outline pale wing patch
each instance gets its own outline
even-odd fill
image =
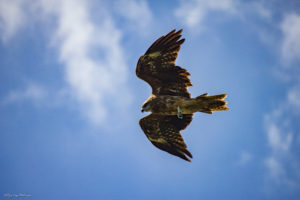
[[[148,135],[148,139],[153,142],[162,143],[167,143],[167,141],[162,138],[152,138],[149,136]]]
[[[147,56],[154,58],[155,58],[159,56],[160,54],[160,52],[158,51],[153,53],[152,53]]]

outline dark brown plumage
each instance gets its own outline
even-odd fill
[[[192,99],[187,89],[192,84],[189,78],[190,74],[184,69],[174,64],[176,60],[180,46],[186,39],[181,39],[182,30],[172,30],[170,33],[157,39],[148,49],[144,55],[139,58],[136,69],[136,75],[143,80],[150,84],[152,88],[152,94],[142,107],[142,111],[149,111],[153,113],[141,119],[139,123],[144,132],[153,145],[162,150],[179,157],[185,160],[190,161],[188,157],[192,158],[192,154],[188,151],[183,139],[181,136],[180,131],[185,129],[190,123],[194,112],[212,113],[212,111],[223,110],[228,110],[226,102],[222,100],[226,97],[226,94],[208,96],[207,93]]]
[[[179,96],[190,97],[190,93],[188,92],[187,87],[192,86],[192,84],[189,79],[190,74],[184,69],[180,67],[175,65],[176,58],[180,49],[180,45],[186,40],[184,39],[179,40],[182,29],[177,32],[174,30],[165,36],[161,37],[153,43],[143,56],[141,56],[137,64],[136,73],[138,77],[144,80],[150,84],[152,88],[152,93],[155,95],[174,95]]]
[[[185,160],[190,161],[186,156],[186,155],[192,158],[192,154],[186,149],[186,144],[181,136],[180,131],[184,129],[189,125],[192,120],[192,114],[183,115],[183,119],[179,119],[176,115],[169,115],[151,114],[141,119],[139,123],[142,129],[145,133],[147,137],[151,142],[154,145],[158,148],[181,158]]]

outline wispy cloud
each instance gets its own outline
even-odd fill
[[[290,108],[287,102],[285,102],[271,113],[266,115],[264,120],[266,129],[267,136],[267,140],[269,144],[270,150],[270,154],[265,158],[264,163],[266,167],[267,171],[267,180],[271,180],[268,184],[269,187],[275,183],[276,185],[281,187],[283,186],[289,189],[296,190],[300,189],[300,178],[298,174],[298,170],[300,167],[300,163],[296,155],[292,150],[297,144],[295,140],[298,133],[293,130],[292,122],[291,118],[293,117],[290,113]]]
[[[293,13],[288,13],[284,18],[283,22],[282,22],[280,27],[283,34],[283,39],[281,52],[283,57],[286,61],[300,61],[300,41],[299,37],[300,33],[300,15]]]
[[[126,84],[127,78],[127,68],[126,59],[121,44],[121,39],[122,35],[121,31],[117,29],[111,17],[105,11],[99,23],[92,22],[89,13],[89,6],[86,1],[77,0],[75,1],[57,1],[61,6],[53,6],[53,1],[42,1],[41,7],[49,17],[56,17],[58,26],[55,31],[54,38],[59,49],[61,62],[65,63],[66,80],[74,96],[82,105],[81,110],[91,121],[97,124],[103,123],[108,114],[107,103],[116,104],[121,104],[124,108],[129,104],[130,94]],[[99,52],[99,57],[93,57],[94,51]],[[122,97],[122,102],[118,99]]]
[[[26,87],[21,89],[15,90],[10,91],[8,95],[3,99],[2,100],[2,104],[8,104],[12,103],[25,101],[29,101],[33,102],[38,103],[43,100],[48,96],[48,94],[47,90],[43,87],[35,83],[31,83],[26,86]]]
[[[273,118],[275,117],[273,113],[273,116],[271,116],[267,115],[265,120],[266,124],[268,140],[270,146],[274,152],[284,153],[288,153],[290,149],[291,144],[293,137],[291,133],[285,131],[283,132],[275,123]]]
[[[228,13],[234,13],[235,11],[235,5],[234,0],[216,0],[212,1],[200,0],[190,0],[188,1],[180,1],[180,4],[178,9],[176,9],[175,14],[177,18],[178,18],[185,24],[190,28],[194,28],[199,27],[203,28],[203,22],[207,15],[212,11],[220,11]]]
[[[241,150],[240,157],[236,163],[236,165],[241,166],[243,166],[249,163],[253,159],[253,155],[249,152],[244,150],[242,152]]]
[[[152,14],[146,0],[118,0],[113,2],[116,10],[118,14],[119,15],[127,19],[129,23],[129,28],[143,34],[148,32],[152,21]]]
[[[250,3],[251,4],[246,6],[250,6],[251,11],[256,13],[262,18],[266,20],[270,20],[272,17],[272,13],[273,15],[272,11],[265,6],[263,1],[254,1]]]
[[[281,39],[282,43],[277,47],[281,50],[280,54],[284,61],[283,65],[285,68],[284,74],[278,76],[284,76],[286,81],[290,83],[288,88],[286,91],[286,95],[273,111],[265,115],[264,121],[266,129],[266,134],[270,152],[264,161],[267,171],[268,186],[274,186],[274,185],[294,190],[300,190],[300,177],[298,170],[300,167],[300,162],[298,156],[293,150],[298,145],[297,140],[299,137],[299,132],[297,129],[297,124],[294,120],[299,121],[299,117],[300,105],[298,101],[300,97],[300,73],[299,69],[300,53],[300,16],[294,13],[288,13],[283,15],[282,23],[277,24],[276,28],[281,31],[282,35]]]
[[[272,181],[275,181],[275,183],[280,184],[284,181],[282,180],[286,180],[286,173],[282,166],[282,164],[275,158],[277,157],[272,156],[265,159],[265,164],[268,170],[268,174]]]
[[[218,22],[213,20],[217,19],[224,21],[224,17],[229,16],[228,20],[231,19],[240,20],[240,22],[248,24],[249,30],[253,30],[257,33],[260,38],[272,44],[273,40],[270,42],[270,33],[265,33],[266,27],[256,27],[257,21],[254,21],[258,18],[266,23],[266,22],[270,24],[272,21],[273,13],[265,1],[251,1],[247,2],[239,0],[214,0],[210,1],[200,0],[189,0],[187,1],[181,1],[178,7],[175,11],[175,15],[182,24],[187,26],[190,30],[196,33],[200,31],[205,30],[212,26],[212,22]],[[215,16],[222,16],[222,18],[215,18]]]
[[[0,3],[0,24],[1,38],[3,42],[7,42],[23,25],[25,23],[26,19],[25,15],[23,11],[23,7],[24,1],[20,0],[16,0],[12,1],[8,0],[1,0]]]
[[[288,92],[287,97],[288,104],[293,111],[296,115],[300,115],[300,100],[299,102],[300,98],[300,81],[299,79],[299,83],[291,88],[290,89]]]
[[[109,115],[114,112],[123,113],[130,103],[132,96],[127,83],[128,77],[128,67],[124,51],[121,42],[123,32],[117,28],[110,12],[104,8],[95,16],[90,15],[93,6],[91,1],[75,0],[57,1],[38,0],[40,1],[29,2],[27,7],[20,1],[1,1],[1,10],[10,9],[1,13],[1,30],[5,38],[13,37],[25,23],[23,15],[27,14],[29,9],[34,10],[40,18],[38,19],[30,19],[30,21],[41,22],[46,25],[55,24],[54,29],[45,28],[54,32],[49,35],[49,40],[54,47],[58,49],[59,55],[59,61],[65,66],[65,77],[66,85],[63,86],[64,90],[69,90],[68,95],[79,103],[78,109],[92,122],[96,124],[103,124]],[[146,9],[144,0],[138,3],[131,1],[131,6],[141,7]],[[43,23],[45,20],[55,22],[53,23]],[[17,98],[11,95],[10,99]]]

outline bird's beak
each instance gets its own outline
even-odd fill
[[[144,111],[142,108],[141,110],[142,114]]]

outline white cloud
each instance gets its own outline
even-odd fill
[[[259,16],[266,20],[268,20],[272,18],[272,11],[269,9],[267,9],[263,2],[264,1],[258,1],[254,2],[249,3],[252,5],[253,9],[250,9],[256,12]]]
[[[268,141],[273,151],[280,152],[288,152],[290,148],[291,144],[293,138],[291,133],[289,133],[286,131],[281,131],[279,128],[271,118],[270,120],[270,116],[266,116],[267,129]]]
[[[202,0],[193,0],[185,1],[181,0],[179,8],[175,11],[176,18],[177,17],[183,21],[189,28],[194,28],[198,26],[202,27],[203,25],[202,24],[205,18],[210,11],[221,11],[229,13],[234,13],[235,11],[235,1],[233,0],[214,0],[210,1]]]
[[[297,140],[297,132],[294,132],[292,127],[290,118],[291,118],[289,105],[286,103],[281,105],[275,110],[271,113],[265,116],[265,124],[268,142],[271,150],[269,154],[264,160],[264,162],[267,172],[267,179],[271,181],[268,183],[269,187],[275,183],[276,185],[281,187],[283,186],[289,189],[300,189],[300,178],[298,175],[298,169],[300,168],[300,164],[297,157],[292,150],[294,145],[296,145],[295,137]]]
[[[280,104],[269,114],[265,116],[265,121],[267,137],[271,152],[265,159],[265,163],[268,173],[268,177],[278,185],[281,187],[286,186],[287,188],[299,190],[300,188],[300,176],[298,171],[300,167],[299,159],[297,155],[293,150],[298,144],[297,140],[299,140],[299,131],[297,130],[299,118],[300,105],[299,101],[300,97],[300,77],[298,65],[294,62],[300,62],[300,41],[299,37],[300,33],[300,15],[293,13],[287,13],[284,17],[279,27],[282,33],[281,55],[285,62],[283,66],[290,66],[284,69],[286,70],[278,75],[284,76],[285,80],[291,84],[286,91],[286,96]]]
[[[288,61],[292,61],[296,60],[300,61],[300,36],[299,38],[300,32],[300,15],[298,15],[294,13],[290,13],[285,16],[285,17],[280,27],[283,34],[283,41],[281,50],[283,58]]]
[[[51,37],[49,40],[58,49],[60,62],[64,65],[66,85],[57,90],[59,91],[64,90],[79,103],[79,108],[88,119],[96,124],[105,124],[105,121],[111,113],[122,113],[127,109],[132,97],[127,84],[128,68],[124,50],[121,43],[122,35],[122,31],[117,28],[109,10],[102,6],[97,14],[92,16],[96,19],[91,19],[92,1],[76,0],[68,0],[62,1],[56,0],[50,1],[46,0],[30,1],[26,5],[20,0],[16,1],[0,1],[0,13],[1,27],[4,39],[13,37],[21,27],[27,25],[23,19],[28,18],[27,21],[41,22],[45,25],[55,25],[53,34],[46,34]],[[143,8],[140,12],[146,11],[145,2],[140,0],[138,4],[132,1],[128,9]],[[9,99],[22,99],[22,94],[11,94]],[[34,11],[35,15],[28,16],[29,11]],[[134,18],[135,14],[131,14],[129,18]],[[50,21],[55,23],[43,23],[46,21]],[[151,14],[145,12],[146,16]],[[45,27],[49,31],[49,27]],[[37,19],[33,17],[40,17]],[[26,93],[23,98],[27,95]]]
[[[55,42],[59,49],[60,55],[60,59],[65,65],[66,80],[71,90],[73,95],[81,104],[81,111],[93,122],[97,124],[103,123],[108,114],[107,104],[111,104],[115,106],[126,108],[129,102],[130,98],[127,86],[127,68],[126,59],[121,44],[121,31],[116,28],[113,21],[108,13],[104,12],[97,24],[91,20],[89,13],[89,6],[86,1],[77,0],[75,1],[41,1],[41,6],[44,12],[51,17],[56,17],[57,21],[57,28],[54,36]],[[95,55],[99,54],[99,57],[93,57],[93,52]]]
[[[290,107],[290,109],[294,111],[296,115],[297,114],[300,114],[300,83],[297,83],[299,84],[291,88],[288,92],[287,97],[287,101]]]
[[[224,18],[227,16],[234,17],[234,20],[238,20],[249,27],[248,30],[258,35],[262,41],[266,43],[270,46],[274,45],[275,40],[277,42],[275,36],[270,33],[267,27],[259,25],[256,20],[258,19],[268,25],[272,24],[273,13],[267,1],[251,1],[247,2],[238,0],[213,0],[209,1],[201,0],[191,0],[185,1],[181,0],[179,7],[175,11],[175,16],[185,25],[192,31],[195,33],[202,31],[212,26],[214,16],[222,16],[223,18],[216,18],[220,21],[224,22]]]
[[[281,165],[281,163],[277,161],[275,157],[269,157],[265,160],[265,164],[268,170],[269,176],[272,180],[273,180],[278,184],[279,184],[285,179],[286,175],[285,171]]]
[[[2,104],[7,104],[17,102],[25,101],[29,101],[38,102],[44,99],[48,96],[48,91],[47,93],[46,89],[39,85],[38,84],[30,83],[30,84],[26,86],[27,87],[23,89],[10,91],[8,95],[2,100]]]
[[[284,16],[279,28],[282,33],[281,55],[285,62],[283,66],[290,66],[284,69],[286,70],[278,75],[280,76],[284,76],[285,80],[293,84],[286,90],[286,96],[276,109],[265,117],[266,132],[268,141],[271,151],[265,160],[265,164],[268,171],[269,178],[277,184],[277,185],[299,190],[300,188],[300,178],[298,170],[300,167],[300,163],[298,157],[292,150],[297,145],[297,141],[299,137],[299,132],[295,129],[299,126],[293,122],[299,118],[300,105],[299,101],[300,95],[300,83],[298,65],[291,63],[300,61],[300,41],[299,37],[300,33],[300,15],[293,13],[289,13]]]
[[[24,1],[20,0],[0,0],[0,31],[2,36],[1,37],[2,41],[5,42],[11,38],[22,26],[25,22],[26,20],[24,12],[22,8],[23,6]]]

